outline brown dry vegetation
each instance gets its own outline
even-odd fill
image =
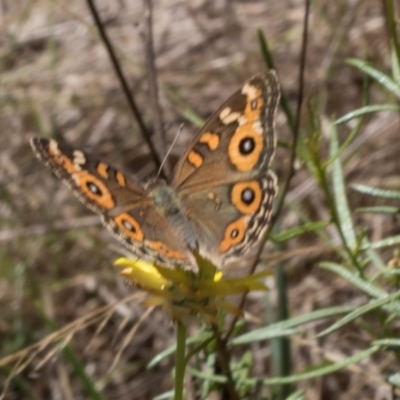
[[[0,103],[0,359],[43,338],[52,331],[132,293],[133,288],[125,286],[111,265],[120,252],[97,218],[91,215],[33,156],[27,140],[33,135],[54,136],[93,153],[113,164],[144,178],[152,169],[149,156],[84,1],[2,0],[0,4]],[[171,143],[182,121],[186,125],[173,151],[176,158],[197,129],[187,116],[207,117],[252,74],[265,68],[261,59],[256,28],[263,30],[271,48],[282,86],[294,109],[298,88],[298,71],[304,4],[297,0],[235,1],[208,1],[154,1],[154,35],[161,103],[168,139]],[[362,74],[343,62],[348,57],[368,59],[385,71],[390,67],[390,56],[382,3],[375,0],[315,0],[312,5],[306,74],[306,100],[320,113],[324,135],[329,133],[329,120],[359,107],[362,99]],[[174,327],[161,312],[154,312],[144,320],[113,370],[109,370],[121,340],[145,312],[136,301],[118,306],[100,334],[94,335],[101,322],[76,333],[69,345],[106,399],[148,399],[172,387],[173,358],[167,358],[156,370],[146,371],[146,364],[154,356],[174,342]],[[285,265],[289,280],[290,315],[300,315],[326,306],[364,303],[367,299],[346,282],[317,267],[318,261],[335,259],[313,233],[288,242],[283,255],[292,255]],[[347,185],[353,182],[398,189],[400,185],[400,163],[399,116],[394,112],[383,112],[367,118],[357,138],[346,153],[345,176]],[[143,10],[141,1],[113,1],[96,1],[101,17],[114,44],[145,121],[151,127],[153,116],[149,100],[143,37]],[[383,371],[400,369],[392,354],[383,352],[337,374],[301,383],[308,399],[390,399],[391,387],[384,380]],[[58,353],[38,371],[33,370],[44,355],[38,356],[22,374],[20,381],[11,385],[6,396],[9,400],[25,398],[21,388],[29,383],[33,397],[39,399],[87,399],[83,386],[66,353]],[[294,371],[300,371],[316,362],[340,360],[365,347],[370,336],[355,323],[322,339],[315,339],[315,334],[328,325],[327,321],[307,325],[302,335],[295,336],[292,343]],[[314,220],[327,220],[327,213],[322,193],[303,165],[299,165],[286,200],[293,207],[283,209],[280,225],[284,229],[301,223],[294,206]],[[355,221],[368,227],[371,241],[400,230],[399,220],[379,215],[362,217],[354,215]],[[270,374],[268,344],[254,348],[254,372],[265,377]],[[351,209],[371,204],[371,200],[348,189]],[[263,298],[252,296],[249,306],[257,318],[264,319]],[[280,137],[286,138],[288,131],[284,115],[280,111],[277,126]],[[373,87],[370,102],[377,103],[385,101],[385,92]],[[277,156],[276,165],[278,172],[285,169],[286,158]],[[341,139],[346,137],[352,125],[340,126]],[[0,371],[0,388],[10,370],[5,368]],[[376,320],[371,320],[370,331],[380,330]],[[264,257],[269,260],[274,247],[270,245]],[[332,241],[338,240],[336,230],[329,231]],[[305,106],[302,125],[307,126],[307,111]],[[271,299],[275,292],[271,281]]]

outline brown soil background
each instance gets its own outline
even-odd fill
[[[47,317],[59,327],[132,293],[117,275],[112,263],[120,254],[118,245],[100,224],[34,157],[27,140],[34,135],[53,135],[77,147],[86,149],[112,164],[143,177],[152,170],[149,156],[84,1],[4,0],[0,3],[0,191],[0,358],[41,339],[51,332]],[[197,128],[187,118],[188,114],[206,118],[251,75],[265,68],[260,54],[256,28],[262,29],[269,43],[284,91],[294,109],[298,91],[298,72],[304,4],[297,0],[246,1],[210,0],[154,1],[154,38],[161,103],[169,144],[184,121],[185,127],[173,152],[177,157]],[[316,0],[312,6],[305,81],[306,89],[303,123],[306,127],[307,105],[312,103],[320,114],[324,136],[329,136],[329,121],[359,107],[362,100],[362,73],[344,63],[347,57],[368,59],[387,72],[390,67],[390,55],[382,3],[375,0],[336,1]],[[94,335],[98,325],[78,332],[70,343],[88,373],[107,399],[149,399],[171,388],[174,360],[170,357],[154,370],[146,371],[146,364],[151,358],[174,342],[174,327],[161,312],[154,312],[142,324],[112,372],[108,371],[121,340],[145,310],[136,303],[118,307],[100,334]],[[315,235],[309,234],[288,243],[284,253],[294,251],[285,267],[288,274],[290,312],[292,316],[335,305],[366,303],[367,298],[344,281],[318,268],[318,262],[335,257]],[[359,183],[395,189],[400,187],[400,163],[399,116],[394,112],[383,112],[367,118],[356,140],[351,146],[345,167],[346,183]],[[112,1],[96,1],[101,17],[112,40],[146,123],[151,127],[153,116],[149,99],[143,38],[144,21],[142,1]],[[391,386],[384,381],[383,370],[400,370],[390,352],[366,360],[339,373],[302,383],[307,399],[391,399]],[[315,339],[315,334],[330,324],[326,321],[308,325],[292,342],[294,372],[299,372],[315,363],[341,360],[368,346],[372,337],[355,323],[323,339]],[[84,399],[86,395],[81,383],[64,357],[59,355],[33,374],[37,358],[23,374],[38,399]],[[286,200],[314,220],[328,218],[322,194],[304,166],[299,165]],[[362,217],[355,214],[355,224],[367,227],[370,240],[378,240],[400,229],[399,220],[379,215]],[[269,343],[253,345],[254,371],[259,376],[271,376]],[[246,329],[262,326],[265,316],[263,295],[251,297],[248,307],[260,320],[260,324],[247,324]],[[285,207],[280,224],[283,230],[301,223],[295,211]],[[349,189],[350,206],[354,211],[358,206],[372,205],[373,201]],[[371,104],[392,100],[375,84],[371,91]],[[284,114],[280,112],[276,123],[280,138],[286,138],[288,131]],[[22,398],[12,385],[5,397],[10,400]],[[353,124],[339,126],[341,138],[345,138]],[[285,158],[278,156],[275,163],[278,171],[284,170]],[[339,243],[337,232],[328,228],[331,241]],[[276,253],[270,244],[265,257],[270,260]],[[371,320],[370,330],[381,329],[375,320]],[[0,372],[0,388],[8,371]],[[275,298],[274,284],[271,280],[271,299]],[[389,260],[392,254],[389,250],[385,257]]]

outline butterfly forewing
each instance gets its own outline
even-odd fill
[[[148,196],[146,192],[137,182],[127,178],[125,174],[102,161],[99,161],[85,153],[66,145],[60,144],[53,140],[38,138],[32,138],[31,143],[32,147],[38,157],[66,184],[85,205],[100,215],[104,224],[127,248],[140,257],[168,265],[175,263],[180,264],[187,264],[187,258],[184,244],[177,241],[166,219],[154,209],[153,202]]]
[[[173,186],[184,193],[203,189],[204,187],[217,186],[223,183],[229,183],[246,177],[258,175],[260,171],[270,166],[276,148],[275,117],[280,95],[279,83],[275,71],[269,71],[254,76],[237,91],[210,117],[191,142],[188,148],[178,162],[173,179]]]

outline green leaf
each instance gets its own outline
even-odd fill
[[[395,82],[390,76],[384,73],[369,63],[361,60],[355,59],[346,59],[346,63],[360,69],[362,71],[370,76],[387,89],[391,92],[400,100],[400,85]]]
[[[400,244],[400,235],[397,235],[375,242],[363,244],[361,250],[365,250],[370,248],[375,249],[381,248],[388,247]]]
[[[358,308],[341,319],[332,325],[328,328],[319,333],[316,337],[321,337],[330,333],[338,329],[361,316],[373,310],[382,306],[387,303],[392,301],[400,297],[400,291],[396,292],[379,300],[373,300],[365,305]]]
[[[153,397],[152,400],[170,400],[172,399],[174,395],[174,391],[172,390],[170,391],[168,391],[156,396],[157,397]]]
[[[370,356],[374,353],[379,350],[379,346],[373,346],[373,347],[358,353],[340,362],[331,364],[327,366],[323,366],[310,372],[302,373],[288,377],[276,378],[269,378],[262,381],[266,385],[278,385],[303,381],[307,379],[311,379],[326,375],[341,370],[362,360]]]
[[[373,345],[376,345],[382,347],[391,347],[400,348],[400,339],[398,338],[388,338],[384,339],[380,339],[373,341]]]
[[[305,233],[310,232],[317,231],[327,226],[332,222],[328,221],[318,221],[316,222],[309,222],[302,225],[287,230],[274,235],[270,235],[272,240],[276,242],[283,242]]]
[[[351,184],[350,187],[355,190],[361,193],[370,195],[375,197],[400,200],[400,191],[390,190],[375,188],[370,186],[359,184]]]
[[[220,375],[215,374],[215,372],[211,370],[206,372],[201,371],[197,369],[188,367],[187,370],[190,374],[197,378],[211,382],[220,383],[225,383],[227,380],[226,376]]]
[[[365,213],[374,214],[396,214],[400,213],[400,208],[391,206],[376,206],[374,207],[365,207],[357,208],[356,212],[367,214]]]
[[[400,387],[400,373],[394,373],[387,377],[387,381],[391,384],[395,386]]]
[[[322,262],[319,266],[332,272],[333,272],[342,277],[347,281],[355,286],[370,296],[379,299],[389,295],[388,293],[379,287],[374,285],[369,282],[364,280],[359,276],[340,265],[335,263],[329,262]],[[384,305],[383,309],[388,312],[391,312],[397,315],[400,315],[400,308],[397,302],[396,303]]]
[[[341,231],[347,246],[348,247],[353,250],[357,247],[357,242],[350,211],[348,205],[344,181],[344,177],[340,158],[336,158],[332,164],[332,172],[333,190],[335,199],[336,209]],[[332,156],[337,152],[339,147],[338,142],[337,129],[333,125],[330,137],[331,137],[330,155]]]
[[[335,126],[349,121],[355,118],[356,118],[372,113],[386,111],[396,111],[400,110],[400,106],[393,104],[385,104],[383,105],[371,105],[359,108],[359,109],[353,111],[346,114],[335,121],[334,122]]]
[[[311,312],[307,314],[281,321],[263,328],[257,329],[237,337],[230,341],[230,344],[236,345],[240,344],[249,343],[262,340],[269,339],[274,335],[284,336],[288,330],[313,321],[326,318],[352,311],[356,308],[349,306],[339,306],[337,307],[333,307]]]
[[[305,398],[305,390],[303,389],[301,389],[293,393],[284,400],[304,400]]]
[[[340,276],[350,283],[355,286],[361,290],[365,293],[372,297],[381,298],[387,295],[387,292],[380,288],[362,279],[359,275],[354,273],[350,271],[346,268],[339,264],[331,262],[323,262],[319,264],[320,267],[330,271]]]

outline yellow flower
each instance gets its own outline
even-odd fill
[[[174,269],[158,266],[142,260],[134,260],[126,258],[120,258],[114,263],[118,267],[122,267],[121,275],[130,280],[137,286],[151,294],[149,298],[142,304],[149,306],[162,306],[167,313],[174,319],[187,323],[194,318],[200,318],[209,323],[216,323],[219,310],[239,315],[243,314],[241,310],[224,300],[226,296],[258,290],[267,290],[267,287],[258,280],[270,275],[270,271],[266,271],[246,277],[230,279],[224,279],[222,272],[208,261],[197,256],[198,272],[189,271],[178,267]]]

